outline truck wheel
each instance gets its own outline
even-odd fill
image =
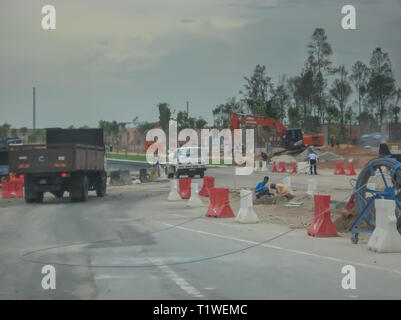
[[[72,201],[75,202],[82,201],[82,202],[87,200],[88,196],[88,179],[86,175],[82,174],[74,174],[72,177],[70,195]]]
[[[85,174],[83,177],[83,183],[82,188],[83,188],[82,192],[83,190],[83,195],[81,199],[82,202],[85,202],[87,200],[88,196],[88,188],[89,190],[88,178]]]
[[[98,179],[98,181],[96,187],[96,191],[97,197],[104,197],[106,194],[106,187],[107,189],[106,182],[106,175],[105,173],[101,173]]]
[[[25,198],[25,202],[28,203],[39,203],[43,201],[43,192],[34,192],[34,184],[31,178],[32,177],[26,176],[24,180]]]

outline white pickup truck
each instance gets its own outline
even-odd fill
[[[168,177],[172,179],[175,175],[178,178],[183,175],[191,178],[198,174],[202,179],[206,170],[206,162],[203,158],[201,152],[201,148],[197,147],[182,147],[184,148],[179,148],[169,155],[169,163],[167,169]],[[172,160],[174,160],[172,164]]]

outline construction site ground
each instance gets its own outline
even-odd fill
[[[234,218],[218,219],[205,217],[209,199],[203,198],[205,206],[197,208],[188,208],[185,200],[174,202],[167,201],[170,185],[169,181],[109,187],[107,196],[99,199],[92,191],[87,202],[71,203],[68,197],[57,199],[47,193],[43,204],[27,204],[21,199],[0,199],[0,238],[3,244],[0,250],[0,298],[29,299],[208,299],[398,299],[401,294],[399,254],[379,254],[367,250],[365,237],[357,245],[352,244],[347,234],[334,238],[315,238],[307,236],[304,224],[313,217],[312,201],[305,194],[307,180],[310,176],[299,174],[291,177],[296,199],[305,201],[301,208],[287,208],[284,203],[273,205],[255,205],[254,208],[261,220],[259,224],[238,224]],[[255,173],[249,176],[235,176],[232,168],[207,169],[207,175],[214,176],[217,187],[231,188],[230,202],[234,212],[238,212],[240,204],[238,190],[253,187],[267,174],[276,183],[282,181],[284,174]],[[319,193],[332,194],[333,206],[348,199],[352,190],[346,176],[334,176],[328,171],[322,171],[316,178]],[[43,290],[40,284],[42,265],[53,264],[57,271],[57,290]],[[345,290],[340,286],[344,276],[341,272],[344,265],[354,265],[357,273],[356,290]],[[194,183],[202,184],[202,179],[193,179]]]

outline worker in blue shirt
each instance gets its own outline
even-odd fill
[[[269,177],[267,176],[265,176],[263,181],[258,183],[255,189],[256,198],[259,198],[264,195],[273,195],[273,194],[269,192],[269,190],[267,186],[269,179]]]

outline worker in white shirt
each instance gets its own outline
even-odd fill
[[[316,176],[317,174],[317,163],[318,157],[316,153],[312,152],[309,153],[310,170],[310,174],[313,175],[313,171]]]

